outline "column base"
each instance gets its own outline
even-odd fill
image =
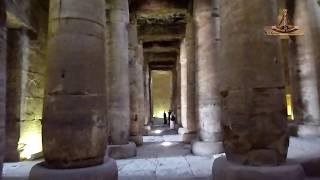
[[[150,131],[152,129],[151,126],[152,125],[145,125],[144,128],[145,130]]]
[[[19,162],[20,160],[20,156],[18,151],[16,150],[9,152],[6,153],[4,158],[4,162]],[[9,151],[11,150],[6,150]]]
[[[178,130],[178,134],[182,135],[186,133],[190,133],[190,131],[186,128],[179,128]]]
[[[42,165],[45,163],[40,163],[36,165],[32,168],[30,173],[29,176],[29,180],[67,180],[73,179],[82,180],[94,179],[95,180],[117,180],[118,178],[118,170],[116,162],[112,159],[108,157],[103,164],[96,166],[84,168],[74,169],[49,169]]]
[[[187,144],[191,144],[190,143],[198,138],[198,136],[196,132],[188,130],[187,128],[179,128],[178,130],[178,134],[182,135],[183,143]]]
[[[252,166],[248,166],[237,164],[227,161],[226,157],[220,157],[215,160],[213,164],[212,171],[212,179],[215,180],[290,180],[304,180],[304,170],[300,165],[296,164],[286,164],[279,166],[260,167]]]
[[[303,168],[306,176],[309,177],[316,177],[320,179],[320,173],[319,169],[320,165],[320,157],[316,157],[308,159],[303,159],[299,161],[299,162]]]
[[[300,137],[320,137],[320,126],[316,125],[300,125],[299,124],[298,129],[297,135]]]
[[[138,135],[136,136],[130,136],[129,140],[133,142],[138,146],[142,146],[143,144],[143,136],[142,135]]]
[[[218,142],[202,141],[195,141],[193,142],[192,143],[192,152],[194,155],[201,156],[212,156],[216,154],[220,154],[224,152],[223,146],[222,142]]]
[[[136,150],[136,144],[132,142],[127,143],[129,144],[121,145],[108,145],[107,150],[107,154],[111,157],[115,159],[125,159],[133,157],[135,157],[137,153]]]
[[[188,144],[190,144],[197,139],[198,139],[198,137],[197,133],[186,133],[182,135],[182,137],[183,143]]]
[[[151,130],[152,129],[150,125],[145,125],[144,128],[144,135],[148,135],[148,134]]]

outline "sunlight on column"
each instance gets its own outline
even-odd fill
[[[294,120],[293,108],[292,103],[292,98],[291,94],[286,94],[287,111],[287,115],[289,120]]]

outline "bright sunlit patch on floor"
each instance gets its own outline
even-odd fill
[[[21,151],[20,155],[21,159],[29,159],[33,156],[31,155],[38,153],[42,151],[42,147],[41,134],[31,133],[30,131],[30,133],[20,138],[20,142],[19,143],[21,150]]]
[[[34,155],[39,153],[42,152],[42,136],[41,125],[41,121],[33,121],[31,122],[27,121],[21,124],[20,134],[21,134],[18,145],[18,149],[20,153],[20,158],[23,159],[29,159]],[[41,118],[41,116],[35,118]]]
[[[167,146],[165,147],[170,146],[174,144],[171,142],[164,142],[160,144],[163,146]]]
[[[152,131],[156,134],[160,134],[164,131],[160,130],[159,130]]]

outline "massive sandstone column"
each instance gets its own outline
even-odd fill
[[[142,135],[143,135],[144,129],[144,124],[147,114],[146,116],[146,112],[145,114],[147,108],[145,104],[145,97],[146,99],[144,92],[144,61],[145,63],[144,55],[144,51],[143,44],[141,41],[138,43],[137,50],[137,58],[139,63],[138,64],[138,73],[140,77],[139,84],[140,88],[139,92],[140,98],[138,99],[140,99],[139,103],[141,108],[140,107],[140,111],[142,118],[140,124],[141,124],[140,126]]]
[[[176,94],[176,97],[174,103],[174,110],[176,114],[176,121],[177,125],[181,126],[181,72],[180,57],[177,57],[178,60],[176,64],[176,73],[175,71],[176,77],[176,81],[173,83],[175,83],[173,91],[174,90]]]
[[[178,61],[173,69],[171,69],[172,75],[172,85],[170,90],[172,91],[171,100],[170,110],[174,112],[176,115],[177,116],[178,111],[177,113],[178,107],[177,108],[178,96],[178,90],[179,92],[178,79],[179,78],[178,75],[180,61],[179,63]],[[179,57],[176,58],[179,59]]]
[[[131,110],[130,119],[131,119],[130,126],[130,139],[138,145],[143,145],[143,133],[145,116],[144,113],[144,94],[143,63],[143,50],[142,45],[138,43],[138,36],[136,20],[133,18],[129,26],[129,64],[130,98],[130,112]]]
[[[152,70],[149,66],[149,72],[148,77],[149,77],[148,81],[149,85],[150,103],[150,118],[149,123],[150,125],[149,125],[151,129],[151,124],[153,123],[153,114],[154,108],[153,106],[154,102],[152,88]]]
[[[50,6],[51,10],[50,14],[49,51],[48,84],[46,90],[46,101],[44,111],[43,129],[44,139],[43,138],[45,158],[50,166],[60,168],[83,167],[102,163],[106,140],[105,142],[104,132],[106,128],[105,112],[102,106],[105,106],[105,87],[100,83],[104,81],[104,62],[104,30],[104,19],[102,11],[103,2],[100,0],[96,0],[91,4],[84,1],[78,2],[59,0],[61,1],[51,1]],[[83,146],[83,142],[88,142],[87,147]],[[73,148],[78,146],[82,149]],[[88,8],[95,8],[94,11]],[[96,144],[101,142],[101,146]],[[93,34],[90,37],[89,32]]]
[[[191,142],[192,139],[195,138],[197,131],[197,126],[195,120],[195,62],[195,49],[194,42],[195,44],[194,37],[194,24],[192,19],[187,23],[186,32],[186,38],[182,41],[180,51],[181,78],[181,116],[182,128],[179,129],[179,133],[183,134],[183,141],[187,143]]]
[[[214,1],[210,0],[198,0],[194,2],[194,14],[195,26],[196,56],[196,97],[197,95],[196,103],[197,105],[196,110],[198,122],[198,126],[200,141],[194,143],[192,147],[193,154],[204,155],[210,155],[220,153],[223,151],[222,146],[222,137],[220,123],[220,113],[221,105],[216,78],[215,66],[219,62],[218,57],[218,43],[217,39],[218,30],[217,9],[214,5]]]
[[[6,100],[6,16],[5,5],[4,1],[1,0],[0,3],[0,180],[2,176],[2,174],[3,160],[5,152],[5,120],[6,104],[5,106]]]
[[[297,54],[299,74],[300,91],[302,102],[302,111],[303,121],[304,125],[300,126],[299,131],[299,135],[304,136],[319,136],[320,134],[320,71],[320,61],[319,63],[320,55],[320,7],[315,0],[308,0],[300,1],[295,1],[296,5],[295,16],[295,24],[301,26],[305,31],[304,36],[297,37]]]
[[[43,146],[45,161],[44,167],[41,163],[33,168],[30,175],[30,179],[103,179],[117,179],[117,170],[115,162],[109,158],[104,161],[107,142],[106,98],[105,77],[105,50],[104,45],[105,37],[104,33],[105,23],[105,4],[104,0],[51,0],[50,5],[49,28],[48,59],[48,76],[44,109],[43,124]],[[63,171],[56,169],[64,169]]]
[[[7,35],[7,83],[6,114],[6,150],[5,161],[10,162],[19,161],[18,143],[20,135],[20,128],[22,101],[22,90],[23,68],[23,60],[27,58],[25,53],[25,45],[27,42],[27,38],[25,30],[21,30],[9,29]]]
[[[276,38],[266,36],[263,32],[264,26],[268,25],[272,25],[277,22],[277,1],[252,0],[248,6],[247,1],[243,0],[235,1],[221,0],[221,60],[213,70],[217,72],[218,86],[223,105],[222,110],[222,125],[224,134],[223,139],[224,147],[226,154],[228,160],[234,162],[247,165],[277,165],[285,162],[287,153],[288,145],[287,122],[285,106],[283,64],[279,61],[278,54],[279,44]]]
[[[128,41],[129,10],[128,0],[110,0],[110,41],[110,53],[108,65],[108,94],[108,117],[111,121],[111,130],[110,128],[112,146],[109,146],[109,156],[116,158],[123,158],[135,156],[136,153],[135,144],[129,143],[130,119],[130,97],[129,74],[129,64]]]
[[[150,69],[148,64],[144,59],[144,82],[145,104],[145,120],[144,122],[145,130],[151,129],[149,127],[151,119],[151,102],[150,79]]]

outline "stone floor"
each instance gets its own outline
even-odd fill
[[[145,142],[143,146],[138,148],[138,153],[137,157],[130,159],[122,160],[118,160],[117,162],[119,170],[119,180],[154,180],[187,179],[210,179],[211,173],[211,169],[214,158],[210,157],[203,157],[195,156],[191,155],[190,150],[190,145],[185,145],[179,142],[181,136],[175,135],[169,135],[165,136],[145,136]]]
[[[121,160],[117,160],[117,163],[119,171],[119,180],[192,180],[207,180],[211,179],[211,170],[214,159],[220,156],[208,157],[193,156],[190,152],[190,145],[188,145],[181,143],[181,136],[170,130],[165,126],[159,124],[154,126],[150,132],[150,136],[144,136],[144,146],[138,147],[137,156],[133,158]],[[305,139],[299,138],[291,138],[288,157],[290,161],[295,160],[300,160],[316,157],[320,157],[320,138]],[[40,161],[29,162],[31,161],[25,161],[27,162],[11,163],[5,163],[3,172],[4,180],[18,180],[27,179],[28,174],[32,166]],[[308,180],[320,180],[320,178],[308,178]]]

